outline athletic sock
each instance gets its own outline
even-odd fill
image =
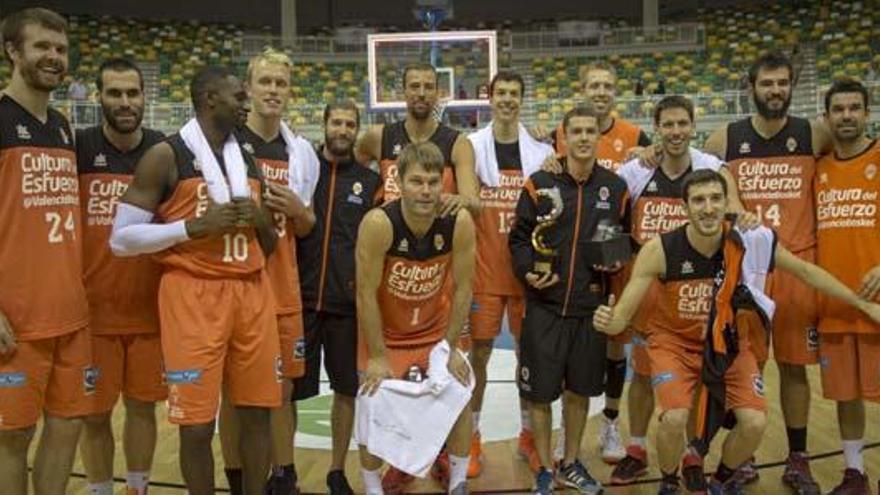
[[[606,359],[606,380],[605,389],[606,399],[620,399],[623,391],[626,374],[626,359],[620,360]]]
[[[241,468],[228,468],[224,470],[229,486],[231,495],[243,495],[243,474]]]
[[[858,440],[843,440],[843,449],[846,467],[850,469],[855,469],[864,474],[864,463],[862,451],[864,444],[863,438]]]
[[[95,483],[89,483],[88,485],[89,495],[113,495],[113,481],[111,480]]]
[[[733,476],[736,471],[728,467],[723,463],[719,463],[718,467],[714,475],[715,479],[722,483],[724,483]]]
[[[799,428],[788,428],[787,426],[786,431],[789,448],[789,453],[802,453],[806,452],[807,434],[807,427]]]
[[[479,428],[480,420],[480,411],[473,411],[472,414],[473,429],[473,433],[478,434],[479,434],[480,430]]]
[[[126,475],[126,484],[129,491],[133,491],[135,495],[146,495],[149,482],[149,471],[129,471]]]
[[[637,446],[643,449],[646,449],[646,444],[647,438],[645,437],[638,437],[632,436],[630,439],[630,445],[633,446]]]
[[[383,493],[381,478],[380,474],[382,468],[372,471],[362,468],[361,469],[362,478],[364,483],[364,488],[366,495],[378,495]]]
[[[449,454],[450,467],[449,492],[455,488],[461,483],[466,481],[470,457],[468,456],[461,457]]]

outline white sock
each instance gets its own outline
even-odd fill
[[[480,421],[480,411],[472,411],[473,432],[478,435],[480,431],[479,427]]]
[[[136,495],[146,495],[149,481],[149,471],[129,471],[126,476],[126,480],[127,488],[134,491]]]
[[[89,495],[113,495],[113,481],[111,480],[95,483],[89,483],[88,486],[89,491]]]
[[[647,448],[646,447],[646,437],[636,437],[634,436],[630,438],[630,445],[635,446],[641,447],[643,449]]]
[[[450,468],[449,490],[450,492],[461,483],[466,481],[470,457],[468,456],[461,457],[449,454]]]
[[[521,418],[521,430],[527,431],[531,431],[531,422],[530,413],[527,408],[520,408]]]
[[[361,468],[361,472],[364,484],[364,488],[366,495],[383,495],[383,492],[381,480],[381,468],[374,471],[366,470],[368,469]]]
[[[843,440],[843,449],[846,467],[851,469],[855,469],[864,474],[864,464],[862,451],[864,444],[863,438],[858,440]]]

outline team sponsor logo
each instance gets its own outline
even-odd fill
[[[877,213],[878,192],[865,190],[861,188],[851,188],[847,189],[828,189],[820,190],[817,195],[817,230],[835,228],[875,228],[878,217]]]
[[[793,153],[797,148],[798,144],[796,139],[793,137],[789,137],[786,142],[786,146],[789,151]]]
[[[93,167],[98,168],[103,168],[107,166],[108,165],[106,157],[103,153],[98,153],[95,157],[93,161]]]
[[[386,193],[386,199],[397,198],[400,194],[400,190],[397,183],[398,171],[397,163],[392,163],[387,165],[385,170],[384,185],[384,190]]]
[[[293,356],[294,359],[300,360],[305,358],[306,348],[306,344],[304,338],[299,338],[301,339],[297,339],[294,345]]]
[[[31,139],[31,135],[29,132],[28,128],[24,125],[18,124],[20,125],[16,125],[16,130],[18,138],[24,140],[29,140]]]
[[[810,352],[814,352],[818,351],[819,347],[819,333],[817,327],[813,326],[806,327],[806,338],[807,350]]]
[[[826,184],[828,181],[828,174],[825,172],[823,172],[819,174],[819,182],[822,184]]]
[[[247,152],[252,155],[255,153],[254,147],[253,147],[251,143],[247,142],[243,142],[241,146]]]
[[[77,177],[77,171],[74,159],[69,156],[53,154],[41,151],[22,153],[20,158],[21,180],[21,189],[25,209],[33,207],[67,205],[78,205],[79,183]]]
[[[289,181],[289,168],[285,162],[282,166],[275,166],[272,162],[266,161],[261,161],[260,164],[263,175],[268,180],[275,183],[287,186]]]
[[[358,195],[360,195],[363,191],[363,186],[361,182],[357,181],[352,185],[352,190],[353,194]]]
[[[686,283],[682,283],[679,287],[678,291],[677,310],[679,317],[686,320],[692,320],[703,321],[707,320],[710,311],[713,289],[711,285],[704,281],[694,281]]]
[[[804,196],[805,183],[803,178],[804,166],[786,161],[766,161],[760,159],[743,161],[736,166],[737,187],[743,200],[776,200],[797,199]],[[764,216],[770,217],[769,208]]]
[[[169,418],[182,419],[186,416],[179,404],[180,400],[180,392],[177,384],[169,384],[169,394],[166,402],[168,411]],[[166,380],[167,378],[167,372],[166,374]]]
[[[658,187],[656,181],[652,180],[653,181],[650,181],[646,188],[647,193],[648,192],[656,192],[658,191]]]
[[[441,289],[446,273],[446,263],[442,261],[423,264],[413,264],[399,260],[394,262],[389,270],[386,282],[389,292],[401,299],[413,301],[425,300],[435,296]]]
[[[608,201],[610,197],[610,189],[606,186],[599,187],[598,196],[599,199],[594,206],[598,209],[603,209],[607,210],[611,207]]]
[[[694,270],[693,263],[687,260],[686,260],[682,262],[680,270],[681,274],[685,275],[686,274],[690,274],[694,273]]]
[[[616,152],[620,153],[623,149],[623,143],[621,139],[618,138],[613,141],[613,147]]]
[[[364,200],[361,197],[354,194],[349,194],[347,197],[347,202],[350,203],[358,205],[362,205]]]
[[[664,372],[653,375],[651,382],[652,386],[655,387],[667,382],[672,381],[675,377],[674,373],[670,372]]]
[[[674,230],[687,222],[688,218],[686,212],[684,203],[680,199],[660,198],[649,198],[643,197],[638,200],[636,206],[635,237],[638,242],[644,243],[662,233]]]
[[[108,226],[112,225],[117,205],[120,197],[124,194],[128,187],[128,182],[118,179],[104,180],[96,178],[92,180],[87,184],[88,198],[86,205],[86,221],[89,226],[103,225]]]
[[[871,163],[865,166],[864,171],[865,178],[869,180],[874,180],[877,174],[877,164]]]
[[[495,208],[513,210],[519,198],[526,179],[520,172],[508,173],[501,172],[499,179],[499,187],[481,186],[480,191],[480,198],[484,208]]]
[[[762,375],[758,373],[751,375],[752,384],[755,395],[760,397],[764,397],[765,393],[765,389],[764,382]]]
[[[27,383],[27,375],[23,372],[7,372],[3,373],[0,373],[0,388],[17,388],[24,387]]]
[[[90,366],[83,369],[83,388],[85,395],[91,395],[95,393],[97,385],[100,375],[100,369],[94,366]]]
[[[398,246],[397,250],[400,252],[408,252],[409,248],[408,241],[406,238],[402,239]]]
[[[751,147],[749,142],[742,142],[740,145],[739,149],[739,153],[742,154],[746,154],[751,153]]]
[[[440,251],[444,248],[445,244],[444,236],[443,235],[438,233],[439,234],[435,234],[434,239],[434,244],[435,250]]]
[[[189,370],[167,370],[165,373],[165,381],[170,385],[176,385],[197,383],[201,382],[201,378],[203,373],[202,369],[191,369]]]

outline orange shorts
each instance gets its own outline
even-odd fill
[[[416,366],[421,370],[423,374],[427,371],[429,362],[430,351],[438,344],[436,342],[428,345],[409,347],[394,347],[386,346],[385,352],[385,356],[391,368],[392,376],[397,379],[405,379],[411,367]],[[358,338],[358,371],[360,373],[366,370],[368,358],[368,353],[364,338]]]
[[[167,389],[163,377],[161,341],[158,333],[149,334],[101,335],[92,335],[92,353],[97,374],[96,392],[91,398],[93,414],[109,413],[114,408],[120,393],[129,398],[144,402],[155,402],[167,399]]]
[[[847,334],[823,333],[820,337],[819,359],[824,397],[837,401],[849,401],[859,399],[865,399],[877,402],[880,400],[880,334]]]
[[[248,277],[231,279],[201,279],[179,271],[164,273],[160,284],[159,303],[162,347],[169,390],[168,407],[169,420],[173,423],[189,425],[211,423],[216,415],[222,386],[234,405],[273,408],[281,406],[281,361],[274,301],[268,279],[264,272]]]
[[[632,335],[632,341],[631,360],[634,373],[644,376],[651,376],[650,359],[648,353],[648,338],[640,332],[633,330]]]
[[[281,357],[281,372],[283,377],[288,378],[298,378],[304,375],[305,371],[305,348],[304,329],[302,312],[290,314],[280,314],[276,317],[280,343]]]
[[[91,396],[95,393],[97,373],[92,363],[90,332],[86,327],[71,333],[51,338],[29,341],[19,341],[13,354],[0,355],[0,430],[12,430],[26,428],[35,425],[43,412],[55,417],[64,418],[80,417],[89,414]]]
[[[692,409],[695,391],[701,384],[702,351],[696,346],[679,343],[667,336],[660,340],[652,336],[648,348],[653,388],[661,411],[676,409]],[[728,409],[752,409],[762,411],[766,411],[766,401],[764,395],[763,379],[754,356],[750,351],[746,342],[742,339],[741,348],[739,353],[725,375],[726,405]]]
[[[474,294],[471,311],[469,317],[471,339],[476,340],[492,340],[500,334],[503,317],[506,312],[511,333],[518,342],[525,310],[525,299],[521,296],[504,296],[488,294]]]
[[[772,328],[773,357],[779,363],[804,365],[817,363],[819,342],[817,327],[817,310],[818,302],[815,290],[787,272],[777,269],[768,277],[766,294],[775,301],[776,307]],[[754,343],[752,348],[758,362],[766,362],[768,355],[766,343],[761,347],[761,341],[767,342],[762,330],[752,333],[749,340]],[[811,263],[815,261],[815,249],[810,249],[795,254],[800,258]]]

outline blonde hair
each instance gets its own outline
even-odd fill
[[[285,66],[289,71],[293,69],[293,64],[289,56],[283,52],[267,46],[261,53],[251,58],[248,64],[246,77],[249,82],[255,69],[260,64],[272,64]]]
[[[615,68],[610,64],[601,60],[597,60],[585,65],[580,66],[578,72],[579,80],[582,84],[586,83],[586,79],[589,72],[596,71],[606,71],[611,74],[615,81],[618,79]]]

